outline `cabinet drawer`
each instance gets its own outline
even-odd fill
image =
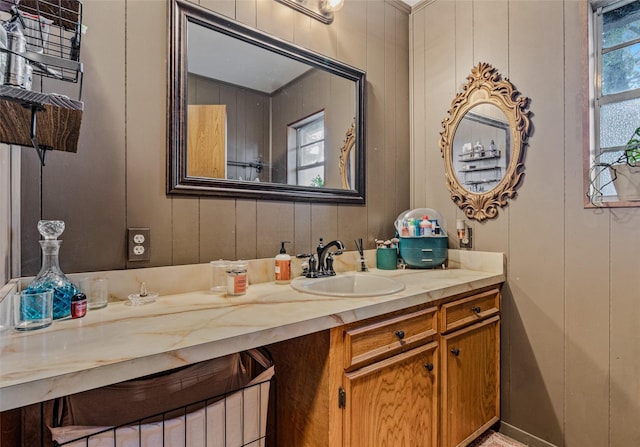
[[[426,309],[345,330],[345,368],[356,368],[394,354],[404,349],[428,342],[437,335],[437,318],[436,307]]]
[[[500,309],[500,294],[499,290],[496,289],[445,304],[442,307],[442,332],[447,332],[484,319],[499,313]]]

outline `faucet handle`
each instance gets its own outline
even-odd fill
[[[300,259],[304,259],[309,258],[308,264],[308,268],[303,270],[303,276],[310,278],[315,278],[318,276],[317,271],[317,262],[313,253],[309,254],[299,254],[295,256]]]

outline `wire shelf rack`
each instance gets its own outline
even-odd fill
[[[33,74],[39,76],[77,83],[82,81],[83,68],[80,59],[80,53],[82,33],[82,3],[78,0],[0,0],[0,11],[18,11],[22,22],[26,41],[26,52],[21,54],[33,69]]]

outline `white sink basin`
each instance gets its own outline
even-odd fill
[[[300,277],[293,280],[290,284],[292,288],[298,291],[312,294],[328,296],[349,297],[380,296],[396,293],[405,289],[404,283],[388,278],[368,273],[348,273],[324,278],[312,278]]]

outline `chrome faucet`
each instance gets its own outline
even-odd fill
[[[318,277],[327,276],[333,276],[336,274],[333,267],[333,257],[342,254],[345,247],[342,241],[338,240],[332,241],[325,245],[323,245],[323,238],[321,238],[317,249],[318,264],[317,267]],[[328,251],[334,246],[337,250],[333,252]]]

